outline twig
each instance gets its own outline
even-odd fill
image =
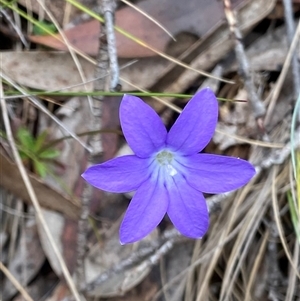
[[[5,17],[9,24],[11,24],[11,25],[19,37],[21,41],[25,47],[25,48],[29,49],[29,45],[22,32],[18,26],[16,26],[11,17],[7,12],[6,9],[0,6],[0,13]]]
[[[165,241],[157,248],[157,243],[153,244],[152,246],[147,248],[143,250],[140,250],[132,254],[132,255],[105,272],[100,275],[94,281],[88,285],[87,290],[92,292],[98,286],[106,281],[113,275],[123,272],[127,269],[135,267],[136,271],[141,271],[153,266],[157,264],[161,257],[169,252],[173,247],[176,240],[179,236],[174,232],[171,233],[173,237]]]
[[[295,27],[293,13],[292,4],[292,0],[283,0],[285,19],[287,34],[288,44],[291,45],[292,43],[295,32]],[[300,92],[300,74],[299,63],[298,61],[296,52],[293,53],[292,62],[292,68],[294,87],[294,97],[297,98]]]
[[[214,92],[215,94],[219,89],[220,85],[220,81],[219,81],[214,78],[206,78],[198,89],[197,91],[199,91],[204,88],[208,87],[212,89]],[[223,64],[219,63],[219,64],[215,66],[216,67],[212,70],[211,74],[217,77],[221,77],[223,76],[224,68]]]
[[[119,89],[119,69],[117,57],[116,43],[114,27],[114,14],[116,7],[115,0],[100,0],[100,5],[101,11],[105,21],[106,37],[108,47],[108,51],[110,66],[111,79],[110,82],[110,90],[114,91]]]
[[[92,186],[85,181],[82,196],[82,204],[79,222],[78,223],[77,252],[77,264],[76,268],[77,282],[82,292],[86,292],[86,281],[84,265],[84,259],[86,252],[88,226],[89,206],[93,191]],[[99,36],[100,42],[100,46],[97,59],[98,63],[95,72],[95,78],[98,78],[94,85],[94,91],[104,91],[105,89],[106,80],[105,76],[109,67],[109,61],[108,48],[106,38],[106,27],[102,27],[102,31]],[[89,130],[94,131],[100,130],[101,126],[101,103],[102,97],[93,97],[91,116],[89,126]],[[96,163],[97,156],[101,153],[102,149],[101,137],[94,135],[88,139],[88,143],[92,150],[88,157],[88,167]]]
[[[259,164],[255,166],[256,172],[256,177],[258,177],[262,171],[267,169],[274,165],[279,165],[281,164],[290,156],[292,148],[291,146],[291,142],[289,142],[281,149],[272,149],[268,157],[267,158],[263,158]],[[234,194],[234,191],[216,195],[208,199],[208,204],[209,212],[213,212],[218,209],[220,203]],[[296,149],[300,147],[300,139],[295,139],[295,144],[293,145],[293,149]],[[295,135],[296,137],[300,137],[300,127],[297,127],[299,128],[295,131]]]
[[[5,275],[12,283],[21,294],[23,298],[27,301],[34,301],[27,292],[24,288],[18,281],[14,276],[4,265],[0,260],[0,269]]]
[[[4,125],[6,130],[7,139],[9,143],[14,157],[27,190],[35,210],[36,216],[40,222],[43,229],[57,259],[61,267],[63,274],[76,301],[81,301],[81,299],[63,258],[59,251],[43,215],[42,210],[25,168],[19,154],[16,146],[14,140],[9,120],[5,99],[3,97],[2,81],[0,81],[0,99],[3,118]]]
[[[268,245],[268,258],[269,262],[268,269],[268,278],[269,292],[268,296],[270,300],[274,301],[278,301],[280,300],[278,292],[278,288],[282,279],[282,276],[279,268],[277,256],[278,256],[278,249],[277,245],[278,237],[279,237],[278,230],[274,221],[269,225],[270,231],[270,237]]]
[[[147,13],[145,12],[136,5],[132,4],[130,1],[124,0],[120,0],[124,3],[132,8],[137,11],[151,21],[155,24],[160,28],[175,41],[176,41],[175,37],[172,34],[172,33],[165,28],[155,19]]]
[[[242,35],[240,30],[238,27],[237,19],[231,5],[231,0],[223,0],[224,4],[224,10],[226,18],[229,25],[229,28],[233,36],[235,45],[235,52],[237,60],[239,64],[239,72],[244,81],[245,88],[248,94],[250,104],[254,113],[255,118],[258,119],[265,115],[265,106],[259,98],[255,90],[255,87],[250,74],[248,59],[247,59],[242,41]]]

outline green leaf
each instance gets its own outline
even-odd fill
[[[38,158],[43,159],[54,159],[58,157],[60,153],[58,150],[52,149],[47,149],[42,152],[38,154]]]
[[[6,133],[4,131],[0,130],[0,137],[7,139]]]
[[[34,24],[33,29],[33,33],[36,35],[46,35],[50,33],[56,33],[57,31],[56,26],[54,24],[44,21],[37,21],[37,24]]]
[[[43,178],[44,177],[46,176],[48,168],[47,170],[47,168],[46,164],[39,161],[36,161],[35,159],[34,163],[34,167],[35,171],[39,176]]]
[[[27,129],[23,128],[19,128],[17,132],[17,136],[22,148],[24,148],[31,151],[34,150],[34,138],[30,132]]]
[[[44,131],[37,137],[35,142],[34,151],[38,153],[41,149],[45,142],[45,140],[47,136],[47,130]]]

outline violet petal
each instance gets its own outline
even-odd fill
[[[143,238],[151,232],[156,228],[163,218],[166,212],[169,203],[167,194],[166,190],[164,186],[155,184],[156,183],[152,181],[148,181],[141,185],[132,199],[130,203],[126,212],[120,228],[120,241],[122,244],[131,243],[135,242]]]
[[[124,95],[120,107],[120,119],[123,132],[127,142],[137,156],[144,158],[149,156],[165,144],[167,132],[165,127],[160,118],[152,108],[137,97],[129,95]]]
[[[218,103],[214,94],[208,87],[195,94],[186,106],[170,130],[167,137],[167,145],[176,151],[178,150],[185,155],[189,155],[194,154],[202,150],[210,141],[214,133],[216,127],[218,116]]]
[[[209,223],[209,218],[208,211],[205,199],[202,193],[188,185],[186,181],[182,178],[174,177],[172,181],[168,181],[168,192],[170,200],[169,207],[168,206],[167,214],[177,230],[182,234],[188,237],[193,238],[202,238],[208,229]]]
[[[232,157],[207,154],[197,154],[195,155],[184,158],[184,161],[179,163],[185,166],[185,172],[184,174],[189,184],[197,190],[207,193],[222,193],[237,189],[246,184],[255,174],[255,169],[250,163],[244,160]]]
[[[104,163],[95,165],[88,168],[82,175],[85,180],[96,188],[111,192],[127,192],[135,190],[145,181],[149,178],[149,170],[148,172],[149,160],[147,159],[143,159],[133,155],[124,156],[115,158]]]

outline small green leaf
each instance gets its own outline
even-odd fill
[[[19,128],[17,132],[17,136],[20,143],[22,147],[28,150],[31,150],[31,152],[34,148],[34,138],[30,132],[27,129],[23,128]]]
[[[54,24],[44,21],[37,21],[37,24],[34,24],[33,29],[33,33],[36,35],[48,35],[50,31],[50,33],[56,33],[57,31],[56,26]]]
[[[5,138],[6,140],[7,137],[5,132],[1,130],[0,131],[0,137]]]
[[[60,153],[58,150],[52,149],[47,149],[42,152],[38,154],[38,158],[43,159],[54,159],[58,157]]]
[[[34,167],[35,171],[39,176],[43,178],[44,177],[46,176],[47,172],[47,168],[46,164],[38,161],[34,161]]]
[[[44,144],[47,136],[47,130],[43,131],[36,139],[34,149],[35,152],[39,152]]]

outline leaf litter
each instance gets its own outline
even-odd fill
[[[243,103],[220,103],[219,129],[234,136],[216,133],[206,151],[247,158],[257,167],[258,175],[250,184],[234,193],[207,198],[211,219],[210,231],[203,240],[193,241],[178,236],[173,230],[169,221],[165,219],[157,230],[142,242],[128,246],[119,246],[117,230],[130,195],[122,196],[94,191],[90,206],[88,244],[85,259],[87,286],[87,299],[136,300],[296,300],[300,298],[299,269],[299,249],[288,205],[288,193],[295,190],[297,184],[291,175],[291,168],[289,156],[289,130],[293,108],[292,81],[288,74],[265,132],[261,131],[248,105]],[[35,244],[29,245],[24,244],[24,233],[27,224],[25,215],[32,212],[24,185],[14,186],[10,182],[21,182],[17,167],[7,160],[9,147],[4,138],[1,138],[1,183],[1,213],[1,237],[7,237],[1,246],[1,260],[16,276],[36,301],[44,295],[46,300],[62,300],[71,294],[60,277],[62,272],[48,245],[40,226],[31,220],[39,232],[39,237],[31,236]],[[59,146],[59,165],[53,164],[47,177],[43,181],[36,175],[30,175],[42,206],[52,210],[45,217],[55,238],[57,246],[64,257],[70,271],[74,272],[76,265],[76,237],[77,221],[83,184],[79,176],[86,166],[87,155],[77,142],[64,140]],[[173,55],[196,68],[207,70],[217,65],[222,67],[222,76],[235,79],[235,85],[224,84],[216,86],[218,96],[233,99],[248,99],[237,71],[238,65],[232,58],[228,27],[225,21],[221,27],[209,25],[205,34],[193,31],[201,15],[190,19],[191,27],[185,28],[188,23],[174,20],[170,24],[166,15],[159,19],[155,14],[155,4],[145,0],[143,10],[157,19],[175,35],[182,30],[199,37],[179,42],[185,45],[171,44],[169,37],[162,40],[162,51],[172,51],[174,45],[180,50]],[[279,75],[288,50],[283,24],[273,25],[274,15],[268,17],[276,2],[257,1],[238,3],[238,15],[242,16],[240,22],[249,43],[246,52],[256,87],[266,106],[275,81]],[[28,88],[43,90],[60,90],[79,84],[81,79],[69,54],[39,49],[38,51],[20,52],[13,51],[1,53],[2,62],[1,71],[9,74],[15,82]],[[122,77],[136,86],[153,91],[180,92],[189,91],[193,93],[204,80],[197,75],[160,58],[141,58],[138,63],[123,71]],[[85,97],[71,99],[57,98],[63,109],[47,103],[47,109],[60,118],[69,129],[76,133],[89,131],[86,121],[90,114]],[[101,122],[102,128],[119,129],[118,110],[120,98],[112,97],[103,100]],[[104,161],[114,157],[124,142],[119,134],[101,134],[103,151],[100,160]],[[36,137],[45,129],[49,129],[53,139],[64,136],[54,123],[34,108],[37,117],[31,130]],[[25,99],[21,101],[7,100],[11,121],[15,126],[15,134],[25,112]],[[146,101],[162,114],[165,123],[170,127],[178,114],[150,98]],[[272,149],[239,142],[234,135],[257,140],[281,143],[283,148]],[[5,300],[18,300],[17,291],[7,280],[4,285]],[[93,80],[93,65],[80,57],[80,63],[88,80]],[[24,262],[26,257],[39,258],[34,265],[23,264],[22,270],[13,268],[12,263]],[[145,28],[153,25],[141,15],[135,14],[139,19],[141,33],[146,34]],[[218,20],[222,9],[214,10],[212,5],[206,3],[207,8],[212,10],[211,15]],[[185,102],[174,99],[167,99],[182,108]],[[121,8],[117,14],[127,16],[129,8]],[[13,200],[17,197],[28,202],[21,206]],[[133,47],[127,55],[130,59],[136,58]],[[64,17],[57,13],[56,17],[62,25]],[[45,286],[47,277],[54,287]],[[69,88],[80,92],[81,86]],[[87,83],[88,89],[92,89],[93,83]],[[123,91],[133,91],[129,85]],[[45,289],[36,290],[43,283]],[[7,207],[16,211],[3,211]],[[128,31],[136,25],[129,24]],[[64,108],[74,108],[67,113]],[[34,173],[33,169],[29,165],[29,172]],[[297,127],[295,135],[300,135]],[[46,270],[42,265],[49,264]],[[91,3],[83,3],[92,7]],[[69,15],[70,20],[75,16]]]

